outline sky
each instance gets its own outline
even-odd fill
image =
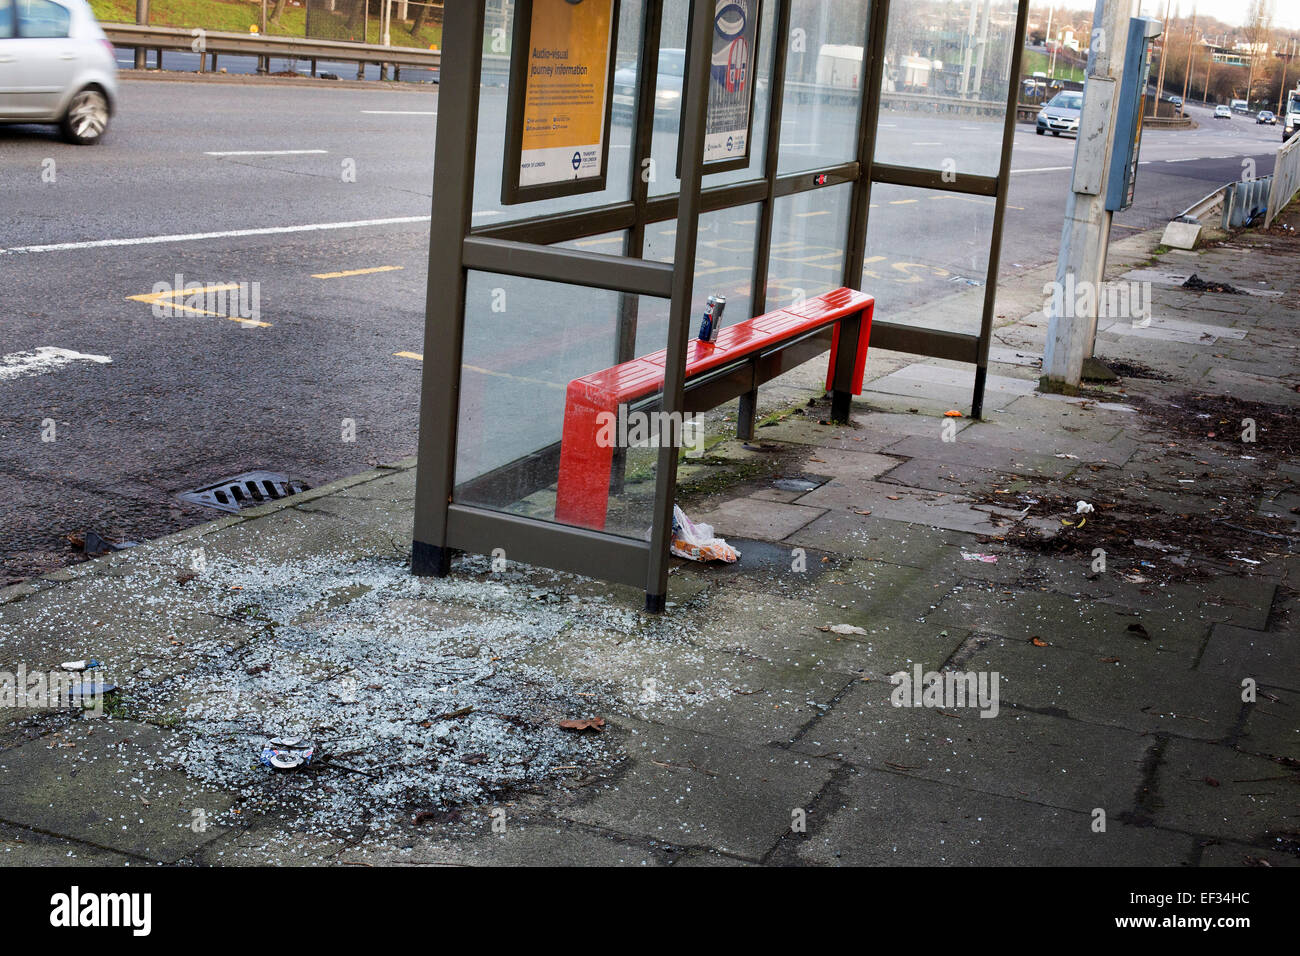
[[[1198,16],[1204,14],[1230,24],[1245,26],[1245,21],[1250,5],[1249,0],[1194,0]],[[1300,0],[1274,0],[1274,26],[1284,30],[1295,31],[1300,35]],[[1141,0],[1141,15],[1163,18],[1166,5],[1165,0]],[[1190,16],[1193,0],[1173,0],[1170,11],[1177,9],[1182,17]]]

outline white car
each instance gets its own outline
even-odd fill
[[[85,145],[95,143],[102,137],[115,110],[117,97],[116,63],[112,45],[98,25],[86,0],[0,0],[0,123],[57,124],[68,142]]]
[[[1225,105],[1219,105],[1214,109],[1213,117],[1217,119],[1232,119],[1232,113],[1229,107]]]

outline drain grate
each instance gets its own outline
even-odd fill
[[[237,513],[244,507],[252,507],[308,490],[310,486],[300,481],[292,480],[281,474],[265,471],[250,471],[223,480],[214,484],[177,495],[180,500],[230,513]]]

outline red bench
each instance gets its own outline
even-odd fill
[[[830,348],[831,354],[825,387],[833,394],[832,417],[839,422],[848,420],[850,394],[861,395],[874,297],[843,287],[787,309],[778,310],[721,329],[714,344],[693,339],[688,343],[686,373],[686,413],[702,411],[739,396],[742,401],[739,429],[740,438],[751,438],[756,387]],[[614,449],[609,443],[597,441],[601,413],[617,413],[619,406],[647,399],[662,391],[667,350],[663,350],[571,381],[568,385],[560,455],[555,521],[600,530],[605,525]],[[840,353],[841,334],[847,349]]]

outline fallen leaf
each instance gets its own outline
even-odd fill
[[[944,417],[955,418],[960,418],[964,417],[960,411],[956,410],[949,410],[944,413]]]
[[[1221,784],[1218,779],[1208,776],[1204,777],[1204,782],[1208,785],[1213,787],[1217,787]]]
[[[1146,639],[1150,639],[1149,633],[1140,622],[1134,622],[1136,623],[1129,624],[1126,631]]]
[[[1035,636],[1031,638],[1031,643],[1035,646],[1040,647],[1044,647],[1049,646],[1048,643],[1042,640],[1039,637]]]
[[[821,627],[818,630],[843,635],[857,635],[866,636],[867,632],[862,628],[857,626],[845,624],[837,624],[837,625]]]
[[[605,720],[600,717],[592,717],[594,718],[564,720],[559,722],[559,728],[576,732],[582,732],[591,731],[598,732],[602,731],[605,725]]]

